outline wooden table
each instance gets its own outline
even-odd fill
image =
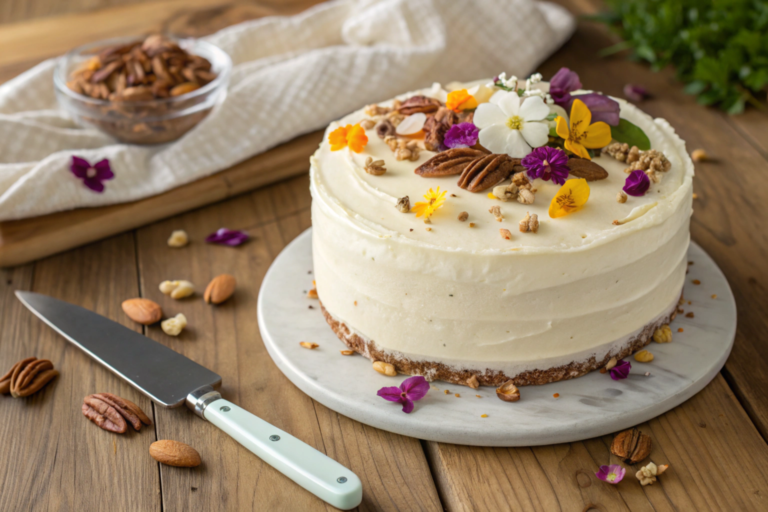
[[[258,287],[272,260],[286,244],[310,225],[308,179],[301,176],[33,263],[0,271],[0,371],[29,354],[53,360],[62,376],[30,399],[0,398],[0,511],[53,510],[91,511],[260,510],[310,511],[332,509],[298,487],[212,426],[183,410],[162,410],[107,372],[32,316],[13,296],[14,289],[34,290],[85,306],[139,331],[120,309],[121,300],[140,295],[158,301],[170,315],[183,310],[191,325],[177,340],[164,335],[158,328],[146,328],[145,334],[218,372],[224,379],[223,395],[343,463],[360,475],[365,489],[361,510],[514,510],[533,511],[768,510],[768,370],[768,296],[768,116],[756,110],[735,118],[697,105],[666,72],[652,75],[645,67],[621,59],[599,60],[595,53],[612,42],[606,32],[582,21],[573,40],[540,67],[546,77],[564,65],[578,70],[584,83],[621,97],[624,83],[642,83],[656,95],[641,106],[650,114],[667,118],[692,148],[702,147],[718,160],[697,165],[695,213],[692,220],[692,237],[712,255],[728,277],[738,302],[739,324],[734,350],[722,373],[694,399],[639,427],[653,438],[652,460],[672,466],[655,486],[641,487],[631,476],[615,487],[594,478],[598,465],[618,462],[609,452],[610,436],[555,446],[503,449],[466,447],[421,441],[380,431],[337,414],[300,393],[275,367],[261,342],[255,315]],[[119,0],[77,0],[66,4],[73,9],[101,6],[99,10],[27,21],[17,20],[57,12],[51,0],[12,0],[2,3],[0,21],[15,22],[0,28],[0,78],[6,79],[38,61],[89,39],[162,28],[199,35],[247,18],[303,9],[308,2],[281,4],[187,0],[165,0],[121,5]],[[135,401],[153,417],[155,427],[121,436],[102,431],[81,416],[80,407],[84,395],[107,390]],[[164,279],[186,278],[203,287],[213,275],[232,272],[240,284],[234,299],[215,309],[198,300],[177,303],[162,295],[156,286]],[[148,456],[148,446],[157,439],[174,439],[193,444],[203,456],[203,466],[193,470],[161,466]],[[203,244],[202,237],[222,226],[248,230],[254,240],[236,250]],[[164,244],[172,229],[186,229],[193,240],[189,247],[173,251]],[[575,13],[595,12],[592,0],[571,0],[566,5]]]

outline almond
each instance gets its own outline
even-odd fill
[[[198,84],[191,82],[187,82],[174,86],[170,91],[170,95],[173,97],[179,96],[193,91],[199,89],[200,86]]]
[[[235,290],[236,282],[235,278],[228,274],[223,274],[214,278],[207,287],[204,293],[204,299],[206,303],[219,304],[225,301],[232,296]]]
[[[162,309],[156,302],[143,298],[135,298],[127,300],[122,303],[122,308],[126,315],[134,321],[141,324],[146,325],[154,324],[162,319]]]
[[[149,450],[151,456],[160,463],[171,466],[180,467],[195,467],[201,465],[201,459],[199,453],[193,448],[181,442],[170,440],[160,440],[151,444]]]
[[[572,157],[568,161],[568,165],[570,172],[570,174],[578,178],[583,178],[589,181],[595,181],[604,179],[608,177],[608,172],[598,164],[590,160]]]

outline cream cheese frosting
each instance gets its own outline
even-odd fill
[[[644,130],[653,148],[664,153],[672,167],[643,197],[632,197],[624,204],[615,200],[627,176],[623,171],[626,165],[604,155],[594,160],[609,172],[608,178],[590,183],[590,199],[582,211],[554,220],[547,214],[550,201],[560,186],[537,179],[534,205],[489,200],[487,192],[471,193],[457,186],[457,176],[422,178],[413,170],[436,153],[422,151],[418,162],[396,161],[389,147],[370,129],[364,152],[331,151],[326,137],[311,160],[311,178],[314,268],[319,296],[329,314],[381,348],[417,360],[439,361],[460,368],[502,370],[509,375],[529,369],[541,369],[604,354],[667,312],[679,297],[685,274],[692,199],[693,165],[680,138],[665,120],[651,118],[629,103],[620,100],[621,116]],[[448,191],[447,202],[432,216],[430,224],[394,208],[399,197],[409,196],[412,203],[436,186]],[[540,226],[537,233],[519,233],[518,222],[529,212],[538,215]],[[388,172],[378,177],[366,173],[363,165],[367,156],[384,160]],[[362,109],[329,126],[328,134],[340,125],[356,124],[366,117]],[[418,93],[433,96],[445,94],[434,88],[402,95],[401,100]],[[499,223],[488,211],[491,206],[500,206],[504,219]],[[498,236],[500,227],[513,232],[511,241]],[[467,223],[456,220],[461,211],[470,214]]]

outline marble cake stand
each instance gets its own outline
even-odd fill
[[[263,340],[272,358],[284,374],[306,394],[331,409],[363,423],[399,434],[433,441],[480,446],[527,446],[577,441],[618,431],[654,418],[680,404],[705,387],[723,366],[731,350],[736,328],[736,309],[732,293],[724,276],[712,259],[698,245],[691,243],[688,259],[694,262],[687,277],[684,294],[692,303],[681,307],[696,314],[693,319],[679,315],[672,325],[674,338],[670,344],[650,344],[656,359],[649,364],[634,363],[629,378],[618,382],[597,371],[570,381],[522,388],[522,400],[512,404],[497,399],[493,387],[470,388],[436,380],[427,396],[418,402],[410,415],[402,413],[399,405],[387,402],[375,394],[380,387],[398,385],[406,376],[386,377],[373,371],[369,360],[358,355],[343,357],[339,351],[346,348],[326,324],[316,300],[305,298],[312,280],[311,228],[285,248],[269,269],[259,294],[258,317]],[[299,346],[300,340],[319,343],[319,348],[310,351]],[[694,279],[701,280],[701,285],[691,284]]]

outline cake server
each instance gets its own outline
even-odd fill
[[[221,377],[184,356],[122,325],[81,307],[44,295],[31,292],[15,291],[17,298],[37,316],[64,337],[162,407],[169,408],[179,407],[185,404],[198,416],[214,424],[256,455],[301,486],[333,506],[345,510],[358,506],[362,500],[362,483],[353,472],[317,450],[221,397],[217,389],[221,384]]]

